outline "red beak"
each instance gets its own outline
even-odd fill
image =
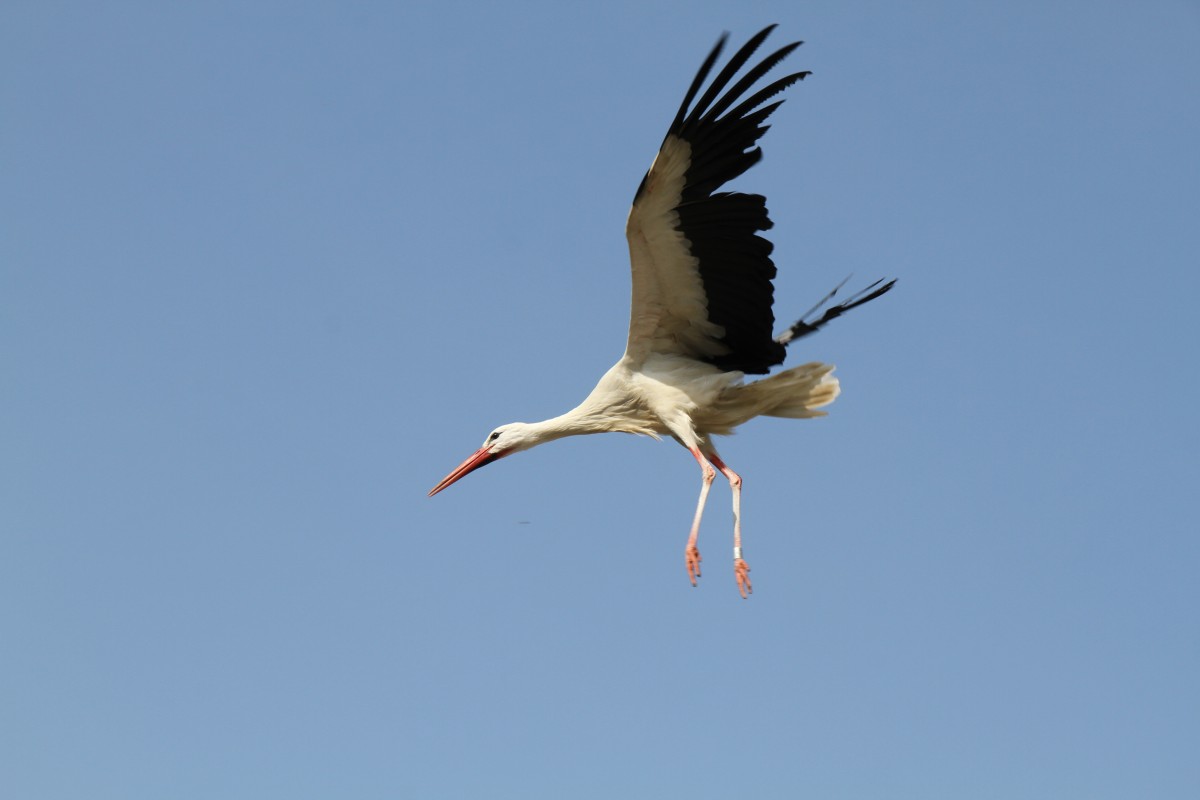
[[[501,457],[504,453],[493,453],[485,446],[478,450],[448,475],[429,492],[428,496],[432,496],[440,492],[471,472]]]

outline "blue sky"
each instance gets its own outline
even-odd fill
[[[0,12],[0,400],[0,752],[0,794],[36,798],[616,797],[1037,798],[1195,797],[1200,788],[1200,600],[1196,505],[1200,230],[1200,7],[1195,2],[799,3],[212,3],[203,4],[10,2]],[[431,500],[424,493],[500,423],[553,416],[575,404],[623,350],[629,286],[623,228],[628,202],[697,66],[722,29],[738,41],[777,21],[776,41],[807,40],[787,65],[814,71],[774,117],[764,161],[736,184],[770,199],[781,326],[847,275],[899,277],[896,291],[794,347],[790,359],[836,362],[844,393],[823,421],[756,420],[721,448],[745,480],[745,544],[757,591],[740,601],[729,568],[728,488],[715,485],[700,543],[707,567],[699,589],[689,587],[681,555],[699,484],[695,463],[676,445],[614,435],[562,441],[489,467]]]

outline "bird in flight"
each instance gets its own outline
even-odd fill
[[[877,281],[845,300],[831,306],[840,285],[784,332],[774,336],[772,243],[758,233],[773,227],[762,195],[718,190],[742,174],[763,157],[757,141],[769,127],[764,123],[783,101],[766,102],[811,73],[803,71],[785,75],[750,93],[753,86],[802,43],[791,43],[771,53],[733,82],[775,26],[760,31],[740,48],[700,94],[728,39],[723,34],[696,74],[650,168],[637,189],[626,226],[632,271],[631,317],[625,353],[578,406],[559,416],[535,423],[513,422],[492,430],[481,447],[428,492],[434,496],[473,471],[499,459],[566,436],[616,432],[671,437],[690,452],[702,471],[700,494],[684,552],[686,569],[693,587],[702,573],[697,539],[706,500],[717,470],[728,479],[733,496],[733,577],[743,599],[752,591],[741,533],[741,478],[719,456],[713,439],[758,416],[803,418],[818,417],[840,392],[831,364],[807,363],[758,380],[746,381],[746,375],[764,375],[785,360],[785,347],[847,311],[887,293],[896,281]]]

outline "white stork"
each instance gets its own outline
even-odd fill
[[[802,43],[790,43],[765,58],[730,86],[731,81],[773,29],[773,24],[752,37],[732,58],[692,105],[722,50],[728,34],[720,38],[695,77],[651,167],[637,189],[626,227],[632,265],[632,310],[626,352],[579,405],[563,415],[535,423],[509,423],[493,430],[479,449],[429,491],[436,495],[469,473],[500,458],[567,436],[611,432],[672,437],[690,452],[703,472],[700,494],[685,550],[686,568],[693,587],[701,572],[697,538],[706,499],[717,469],[725,475],[732,489],[734,575],[743,599],[752,589],[741,541],[740,506],[742,480],[718,455],[712,436],[732,434],[736,427],[759,415],[792,418],[824,416],[817,409],[834,401],[840,390],[831,365],[811,362],[747,384],[745,374],[763,374],[784,361],[786,344],[813,331],[848,310],[882,295],[895,283],[878,281],[814,318],[839,289],[832,292],[779,337],[774,337],[772,244],[757,233],[772,227],[762,195],[716,191],[754,165],[763,155],[755,143],[768,127],[764,123],[783,100],[762,104],[810,72],[787,74],[743,99],[752,86]]]

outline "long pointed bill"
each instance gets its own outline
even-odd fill
[[[429,492],[428,496],[432,496],[440,492],[471,472],[501,457],[505,453],[491,453],[486,446],[477,451],[448,475]]]

